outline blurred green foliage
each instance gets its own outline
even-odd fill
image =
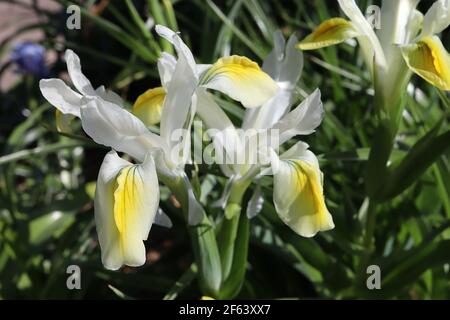
[[[319,234],[312,239],[300,238],[279,220],[272,205],[271,179],[263,180],[262,187],[266,199],[262,212],[250,222],[251,237],[245,282],[238,298],[353,298],[450,299],[450,168],[448,146],[449,98],[413,76],[414,93],[408,94],[406,109],[390,160],[395,166],[439,122],[434,135],[442,134],[441,147],[435,155],[416,146],[414,150],[422,159],[403,163],[395,178],[403,183],[395,189],[387,184],[384,194],[387,201],[376,208],[375,251],[369,256],[363,246],[363,233],[367,211],[363,174],[374,132],[373,101],[370,78],[356,47],[345,44],[305,54],[305,67],[296,92],[299,97],[320,87],[326,111],[324,121],[317,132],[305,139],[320,158],[325,177],[325,192],[328,206],[336,225],[335,230]],[[9,91],[1,93],[0,104],[0,298],[117,299],[150,298],[200,298],[201,293],[195,280],[197,271],[181,212],[167,189],[162,188],[161,207],[175,222],[172,230],[154,226],[147,242],[148,263],[140,268],[125,268],[118,272],[105,271],[101,264],[93,213],[93,187],[101,161],[107,150],[89,141],[75,121],[72,135],[62,135],[55,130],[55,111],[40,95],[37,77],[24,76]],[[66,69],[61,55],[65,48],[73,48],[81,57],[84,71],[95,86],[104,85],[118,92],[130,104],[145,90],[159,85],[156,62],[161,51],[172,51],[171,46],[145,27],[145,20],[151,15],[155,22],[181,31],[199,63],[208,63],[229,53],[243,55],[260,62],[272,48],[272,33],[280,28],[286,36],[295,33],[301,38],[327,18],[341,15],[335,2],[322,0],[258,0],[214,1],[210,0],[86,1],[82,3],[82,30],[66,30],[65,6],[75,2],[60,0],[62,12],[53,13],[40,10],[39,14],[48,17],[48,23],[27,25],[16,33],[38,28],[46,34],[42,44],[49,50],[57,50],[58,59],[51,69],[55,76]],[[218,168],[186,168],[197,182],[200,198],[210,216],[220,215],[220,209],[211,206],[221,195],[225,179]],[[366,271],[359,268],[362,258],[379,265],[382,273],[382,290],[366,289]],[[80,265],[82,272],[82,290],[68,290],[66,268],[72,264]],[[223,101],[228,115],[238,124],[244,112],[238,107]],[[1,55],[7,57],[12,37],[1,43]],[[449,43],[450,35],[447,31],[443,36],[444,45]],[[361,8],[366,8],[370,1],[358,1]],[[421,6],[428,8],[432,1],[422,1]]]

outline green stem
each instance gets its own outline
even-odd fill
[[[243,196],[251,182],[248,178],[241,180],[236,180],[232,185],[224,216],[218,236],[219,250],[221,259],[222,277],[223,284],[221,292],[223,298],[232,298],[228,295],[234,295],[238,293],[243,281],[247,259],[249,230],[248,229],[248,220],[246,216],[241,213]]]
[[[374,240],[374,236],[376,220],[376,203],[370,199],[366,217],[364,233],[363,238],[363,243],[364,250],[360,258],[359,265],[357,269],[357,275],[356,280],[358,284],[362,283],[362,280],[366,272],[366,269],[370,261],[371,256],[375,249]]]
[[[169,177],[159,174],[161,181],[169,187],[177,199],[181,203],[184,217],[188,226],[188,230],[191,238],[196,264],[198,267],[198,276],[199,284],[203,294],[216,298],[219,297],[220,286],[222,282],[220,258],[214,228],[204,211],[202,212],[203,218],[201,222],[197,225],[189,225],[189,208],[191,207],[189,202],[194,200],[189,199],[188,185],[189,181],[182,176],[174,177]]]

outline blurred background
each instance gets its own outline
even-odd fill
[[[202,295],[195,280],[192,251],[181,211],[167,189],[162,187],[161,207],[172,219],[174,226],[170,229],[154,226],[147,242],[147,264],[140,268],[124,268],[117,272],[107,271],[102,267],[93,214],[93,196],[97,175],[102,159],[108,150],[91,142],[81,130],[79,122],[73,121],[69,132],[59,133],[55,124],[55,110],[39,93],[38,83],[41,78],[56,77],[68,80],[63,54],[66,48],[72,48],[81,58],[83,70],[95,87],[104,85],[118,93],[130,106],[144,90],[160,85],[156,64],[161,51],[173,52],[170,45],[155,35],[152,24],[162,24],[179,31],[192,50],[198,63],[211,63],[221,56],[235,54],[247,56],[260,64],[272,47],[272,33],[279,28],[286,37],[295,34],[301,39],[321,22],[331,17],[342,16],[335,1],[317,0],[213,0],[128,0],[122,1],[0,0],[0,299],[7,299],[164,299],[186,298],[199,299]],[[336,229],[309,239],[299,237],[279,220],[273,208],[270,182],[262,185],[266,198],[262,212],[251,221],[251,241],[245,282],[238,298],[314,298],[450,299],[450,174],[449,151],[445,154],[405,192],[380,207],[375,231],[376,249],[371,262],[380,266],[382,275],[382,290],[367,291],[365,281],[358,281],[355,257],[361,254],[362,213],[365,207],[363,172],[374,128],[371,80],[355,43],[348,43],[305,54],[305,67],[297,89],[298,97],[320,87],[326,112],[324,121],[315,134],[305,138],[320,159],[325,176],[325,191],[328,207],[334,218]],[[448,127],[448,114],[435,89],[414,76],[408,90],[407,107],[393,157],[400,157],[442,117]],[[200,198],[212,216],[220,212],[210,204],[220,198],[225,180],[218,168],[200,167],[195,180],[199,182]],[[67,267],[74,264],[81,267],[81,290],[67,290]],[[81,29],[68,30],[66,23],[72,12],[65,11],[70,4],[80,5]],[[237,125],[242,120],[243,109],[224,100],[223,107]],[[450,34],[442,34],[443,43],[449,51]],[[424,13],[432,1],[424,0],[419,5]],[[356,1],[364,11],[372,1]]]

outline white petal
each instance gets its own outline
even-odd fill
[[[356,4],[354,0],[338,0],[341,9],[352,22],[360,34],[367,36],[371,44],[374,51],[377,63],[383,66],[386,66],[386,58],[382,47],[374,31],[361,11]]]
[[[223,149],[225,152],[225,158],[230,159],[235,158],[237,152],[242,149],[243,146],[239,134],[231,121],[225,113],[214,100],[213,95],[200,88],[196,91],[197,99],[197,108],[196,108],[198,116],[204,121],[208,129],[213,129],[208,131],[212,136],[210,137],[213,139],[217,157],[221,159],[221,153]],[[226,164],[231,164],[231,160],[227,161]],[[228,170],[224,167],[225,171],[229,174]]]
[[[162,147],[161,139],[156,135],[148,131],[144,124],[137,118],[129,112],[112,103],[103,100],[99,98],[95,98],[82,107],[81,112],[82,126],[85,131],[95,142],[112,148],[118,151],[127,153],[139,161],[143,161],[147,152],[152,148],[157,148]]]
[[[158,207],[159,197],[159,188],[154,164],[152,158],[148,157],[142,165],[133,165],[117,156],[115,152],[111,151],[106,156],[100,169],[95,196],[95,216],[98,235],[102,253],[102,261],[106,269],[116,270],[123,265],[138,266],[144,264],[146,260],[145,247],[143,243],[147,238]]]
[[[278,30],[273,33],[274,42],[274,46],[272,51],[268,54],[264,60],[262,68],[269,75],[276,80],[275,77],[276,75],[280,74],[280,66],[285,56],[285,46],[286,42],[281,31],[282,30]]]
[[[171,43],[175,48],[179,59],[182,55],[194,73],[196,73],[196,67],[195,60],[190,50],[187,46],[182,40],[178,34],[166,27],[161,25],[156,25],[155,29],[157,33]]]
[[[272,98],[260,107],[256,108],[246,109],[246,110],[242,126],[243,129],[255,128],[256,129],[265,129],[269,128],[275,124],[285,114],[289,107],[291,102],[292,92],[287,90],[279,90],[277,94]]]
[[[299,135],[307,135],[312,133],[320,124],[323,118],[324,111],[323,109],[323,105],[320,98],[320,90],[316,89],[313,93],[306,98],[301,104],[287,114],[278,122],[272,127],[279,130],[280,137],[279,142],[282,144],[294,136]]]
[[[161,136],[169,147],[173,148],[177,146],[179,142],[175,138],[179,137],[180,133],[180,129],[184,129],[184,124],[191,118],[191,100],[195,89],[197,85],[195,73],[188,64],[184,56],[180,56],[178,60],[172,77],[167,87],[167,94],[165,98],[162,110],[160,128]]]
[[[208,128],[213,128],[219,130],[224,130],[228,128],[234,128],[233,124],[226,114],[219,106],[214,100],[213,96],[204,89],[199,88],[196,92],[197,98],[197,107],[196,109],[199,116],[205,123]]]
[[[95,215],[96,227],[102,254],[102,261],[105,268],[112,270],[118,270],[123,264],[123,260],[120,248],[117,244],[119,243],[119,233],[114,220],[114,180],[120,170],[130,164],[130,163],[118,157],[113,150],[105,156],[99,172],[96,188],[95,197]]]
[[[303,53],[295,47],[298,41],[295,36],[291,36],[286,47],[284,39],[280,31],[274,33],[274,49],[266,58],[263,65],[263,70],[267,72],[277,83],[280,89],[276,95],[259,108],[251,109],[247,109],[245,115],[242,127],[247,128],[267,129],[276,123],[287,111],[291,101],[293,92],[301,74],[303,66]]]
[[[119,105],[123,105],[123,101],[121,97],[117,94],[114,92],[110,90],[106,90],[104,86],[100,86],[95,90],[96,94],[102,98],[102,99],[115,104]]]
[[[379,31],[379,37],[386,54],[386,58],[390,60],[389,56],[393,54],[393,52],[398,51],[395,45],[403,45],[410,41],[410,22],[413,18],[415,14],[415,9],[419,1],[420,0],[403,0],[389,1],[383,0],[380,14],[381,16],[381,28]]]
[[[264,202],[264,196],[261,189],[259,183],[248,203],[246,214],[247,214],[248,219],[251,219],[255,217],[262,210]]]
[[[67,49],[65,53],[65,58],[69,75],[75,88],[82,94],[92,96],[96,95],[95,91],[92,86],[90,82],[84,75],[81,70],[81,65],[79,57],[71,50]]]
[[[279,160],[277,166],[277,170],[274,170],[274,191],[273,198],[277,213],[284,223],[301,236],[308,237],[314,236],[317,232],[329,230],[334,228],[333,219],[326,206],[323,194],[322,181],[322,175],[318,166],[314,163],[301,159],[287,161]]]
[[[289,39],[285,48],[284,43],[284,39],[280,30],[274,34],[275,41],[273,50],[264,61],[262,69],[266,72],[276,81],[280,88],[292,90],[298,82],[303,69],[303,52],[295,47],[299,40],[293,34]]]
[[[425,37],[433,35],[439,33],[448,27],[450,23],[450,1],[446,0],[439,0],[435,2],[430,8],[425,15],[423,23],[423,28],[421,33],[418,39]]]
[[[155,218],[153,223],[160,226],[168,228],[171,228],[173,225],[171,220],[167,214],[160,208],[157,211]]]
[[[39,86],[42,94],[49,102],[51,104],[58,109],[64,114],[70,114],[80,118],[81,99],[83,97],[68,87],[62,80],[58,79],[43,79],[39,81]]]
[[[166,88],[172,77],[172,75],[175,71],[176,61],[175,57],[168,53],[164,52],[163,52],[158,60],[157,64],[162,86]]]
[[[220,59],[209,68],[207,72],[203,74],[201,82],[202,86],[222,92],[235,100],[241,102],[244,107],[249,108],[253,108],[261,106],[276,94],[279,88],[275,81],[272,78],[259,68],[258,64],[247,58],[242,56],[235,56],[225,57]]]

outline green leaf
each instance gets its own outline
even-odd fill
[[[435,127],[415,144],[401,162],[401,163],[389,171],[385,187],[382,196],[382,200],[388,200],[400,194],[414,183],[434,162],[438,160],[443,153],[450,147],[450,130],[437,136],[439,130],[441,121]]]
[[[58,236],[72,224],[75,220],[74,214],[56,211],[39,217],[31,221],[29,225],[29,239],[30,243],[34,245],[38,245],[44,242],[54,236]]]
[[[203,220],[198,226],[189,226],[196,262],[199,268],[199,280],[203,293],[208,296],[215,297],[219,296],[219,291],[222,280],[221,271],[221,265],[219,252],[215,235],[214,229],[205,214]]]
[[[174,285],[170,290],[164,297],[163,300],[173,300],[177,298],[180,292],[184,290],[185,288],[189,286],[196,276],[197,274],[197,266],[193,263],[188,270],[184,272],[182,276],[178,279]]]

